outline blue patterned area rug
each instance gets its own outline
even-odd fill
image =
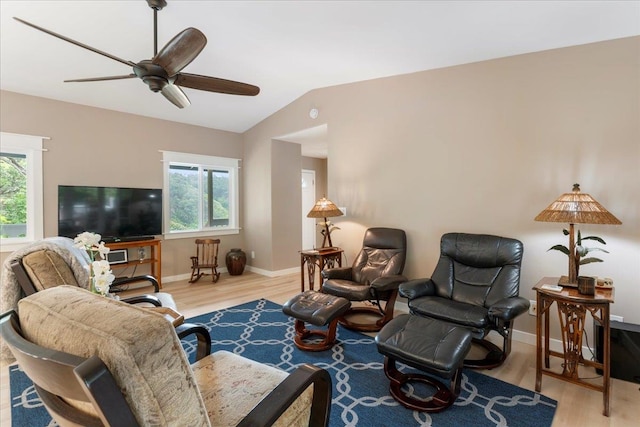
[[[383,357],[378,353],[373,338],[338,327],[337,344],[330,350],[319,352],[303,352],[293,345],[293,320],[282,313],[280,305],[264,300],[253,302],[195,317],[190,322],[206,324],[212,335],[212,351],[224,349],[290,372],[302,363],[311,363],[328,370],[332,375],[333,391],[330,426],[361,426],[365,427],[426,426],[439,427],[452,426],[491,426],[542,427],[551,425],[557,402],[542,395],[504,382],[471,370],[464,369],[460,396],[452,407],[442,413],[430,414],[409,410],[399,405],[390,395],[388,389],[389,383],[383,371]],[[14,427],[56,426],[43,407],[29,380],[15,365],[9,369],[12,401],[12,423]],[[184,342],[185,350],[193,361],[196,340]],[[410,369],[399,365],[405,372]]]

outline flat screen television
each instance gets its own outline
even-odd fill
[[[82,232],[88,231],[100,234],[105,242],[125,240],[142,240],[151,238],[155,235],[162,234],[162,189],[78,186],[58,185],[58,235],[73,238]]]

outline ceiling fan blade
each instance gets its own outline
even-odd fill
[[[133,73],[128,75],[110,76],[100,77],[90,78],[76,79],[64,80],[64,82],[86,82],[103,81],[112,80],[127,79],[134,78],[138,77]]]
[[[207,42],[205,35],[195,28],[187,28],[170,40],[152,60],[152,63],[161,66],[167,73],[170,77],[175,75],[195,59],[205,46]]]
[[[26,25],[68,42],[76,45],[109,58],[130,66],[135,66],[134,62],[125,60],[82,43],[69,38],[33,24],[16,17],[14,19]]]
[[[183,108],[187,107],[191,104],[187,96],[178,86],[172,84],[168,84],[164,86],[161,92],[167,99],[179,108]]]
[[[260,88],[256,86],[245,83],[218,78],[186,73],[179,73],[174,83],[177,85],[199,90],[235,95],[254,96],[259,94]]]

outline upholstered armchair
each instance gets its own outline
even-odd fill
[[[87,288],[89,279],[89,259],[86,251],[75,247],[72,239],[64,237],[51,237],[34,243],[13,253],[5,260],[2,273],[3,277],[0,304],[0,314],[17,308],[18,301],[24,297],[46,289],[63,285],[69,285]],[[123,302],[145,306],[164,307],[176,313],[176,304],[171,294],[160,292],[157,280],[151,276],[146,275],[116,279],[112,286],[122,286],[142,282],[152,286],[156,292],[122,298]],[[208,330],[203,326],[187,323],[181,323],[176,325],[176,332],[181,339],[194,334],[201,347],[197,350],[201,353],[209,351],[211,340]],[[0,353],[3,360],[11,360],[12,356],[3,342],[0,346]]]
[[[441,236],[440,257],[431,278],[411,280],[399,286],[399,294],[407,299],[411,314],[442,320],[457,325],[464,326],[472,331],[473,341],[485,348],[488,352],[485,358],[480,360],[465,360],[464,366],[474,368],[490,368],[498,366],[504,362],[511,349],[511,337],[514,319],[528,310],[529,301],[519,296],[520,271],[523,253],[523,244],[515,239],[489,235],[456,233],[449,233]],[[503,338],[502,349],[484,338],[492,331],[497,331]]]
[[[402,274],[404,268],[406,256],[406,235],[403,230],[390,228],[370,228],[365,233],[361,250],[350,267],[335,268],[322,271],[323,281],[321,292],[345,298],[351,301],[370,302],[373,306],[353,306],[339,319],[339,323],[348,328],[361,331],[378,331],[393,318],[394,306],[397,295],[399,284],[407,280]],[[378,319],[373,323],[357,322],[353,315],[361,313],[372,314]],[[387,303],[382,306],[383,301]]]
[[[60,286],[47,289],[20,300],[19,311],[4,314],[0,322],[0,332],[23,370],[31,380],[50,414],[59,425],[110,426],[269,426],[327,426],[331,401],[331,380],[327,371],[310,365],[303,365],[291,374],[226,351],[199,355],[196,362],[190,365],[170,322],[154,311],[100,296],[76,287]]]
[[[53,237],[41,240],[11,254],[3,265],[3,296],[0,308],[2,312],[15,308],[17,303],[20,298],[50,287],[58,286],[64,284],[87,288],[89,281],[89,267],[90,261],[86,251],[75,247],[72,239],[64,237]],[[153,287],[153,292],[145,295],[127,298],[129,303],[144,303],[176,309],[176,305],[171,294],[160,292],[158,281],[152,276],[144,275],[132,277],[118,278],[113,282],[112,287],[122,287],[141,282]]]

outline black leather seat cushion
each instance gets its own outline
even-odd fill
[[[457,369],[462,363],[471,346],[471,332],[466,328],[435,319],[405,314],[395,318],[385,325],[376,337],[378,351],[382,354],[406,364],[414,368],[446,378],[451,378]]]
[[[365,301],[372,298],[370,287],[349,280],[337,279],[327,279],[322,286],[322,292],[356,301]]]
[[[337,317],[345,313],[351,307],[351,302],[344,298],[318,292],[307,290],[293,297],[283,305],[283,312],[288,315],[302,321],[310,323],[317,326],[323,326],[329,323]]]
[[[446,299],[436,296],[427,296],[418,298],[409,302],[409,306],[412,312],[419,315],[438,319],[481,330],[489,326],[489,322],[488,309],[482,306],[474,305],[458,301]]]

